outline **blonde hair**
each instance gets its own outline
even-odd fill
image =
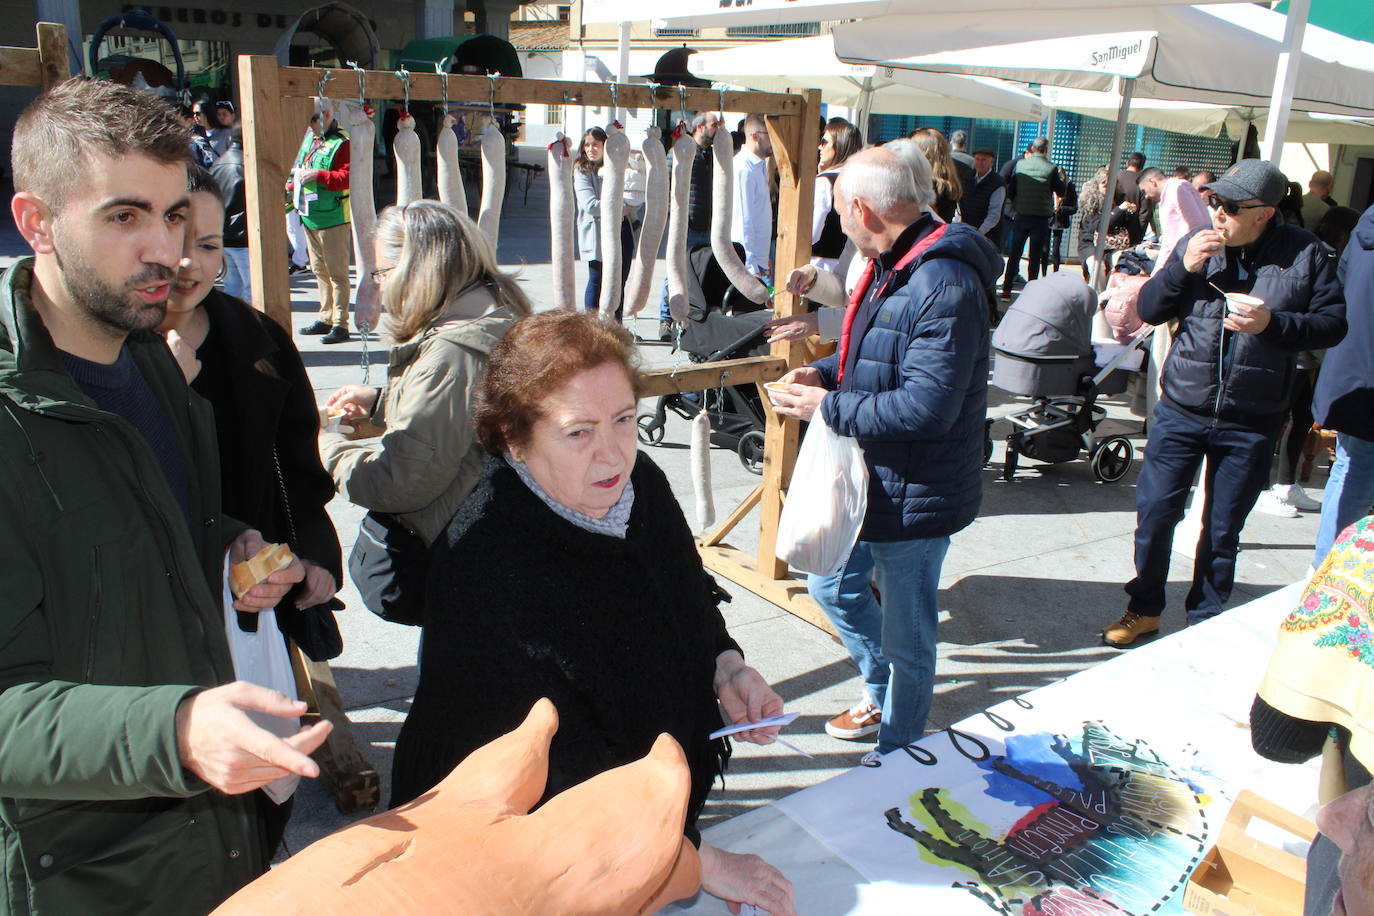
[[[499,270],[492,242],[470,218],[450,205],[428,200],[417,200],[403,207],[390,206],[378,216],[374,237],[383,245],[394,265],[393,277],[381,287],[381,300],[387,316],[387,329],[394,342],[404,343],[422,331],[457,299],[478,285],[486,285],[498,306],[521,318],[532,312],[531,304],[512,275]]]
[[[936,195],[952,201],[958,201],[962,196],[962,184],[945,135],[936,128],[923,127],[914,131],[911,136],[925,155],[931,166]]]

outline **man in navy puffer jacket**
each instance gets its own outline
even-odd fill
[[[852,740],[877,732],[879,753],[887,753],[921,738],[933,693],[940,570],[952,535],[973,521],[980,505],[988,362],[987,292],[1000,273],[1001,259],[994,246],[967,224],[942,224],[926,211],[933,202],[933,185],[921,159],[915,163],[920,175],[888,149],[872,149],[855,155],[845,164],[835,185],[835,201],[846,233],[870,263],[851,300],[838,353],[783,376],[791,386],[779,413],[809,420],[817,410],[836,433],[857,438],[869,470],[868,510],[858,543],[838,574],[812,578],[807,587],[830,617],[865,679],[866,699],[826,724],[829,734]],[[875,580],[883,600],[880,608],[869,588]]]
[[[1185,611],[1190,625],[1221,613],[1232,591],[1241,530],[1260,493],[1266,488],[1276,438],[1293,388],[1297,351],[1334,346],[1346,333],[1345,308],[1331,250],[1303,228],[1275,223],[1275,211],[1288,183],[1277,167],[1263,160],[1244,159],[1202,190],[1211,192],[1212,226],[1186,235],[1139,293],[1139,317],[1155,325],[1178,319],[1178,331],[1161,373],[1162,397],[1155,408],[1145,460],[1137,482],[1136,577],[1124,587],[1129,597],[1126,614],[1103,631],[1103,642],[1121,649],[1159,630],[1175,528],[1182,516],[1192,481],[1206,459],[1206,504]],[[1262,300],[1262,304],[1228,301],[1221,290]]]

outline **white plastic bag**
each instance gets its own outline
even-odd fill
[[[775,554],[797,570],[818,575],[830,575],[838,570],[853,548],[862,526],[867,506],[868,473],[861,450],[855,438],[838,435],[829,428],[818,410],[811,420],[801,447],[779,523]]]
[[[283,636],[278,627],[275,611],[270,609],[258,612],[258,631],[246,632],[239,627],[233,603],[235,599],[229,586],[228,561],[226,557],[223,601],[226,631],[236,679],[278,691],[293,701],[298,699],[295,679]],[[276,716],[264,713],[248,712],[249,717],[260,727],[282,738],[290,737],[299,730],[299,718]],[[261,787],[276,804],[283,804],[294,792],[301,778],[295,774],[288,774]]]

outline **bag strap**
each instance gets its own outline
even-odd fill
[[[272,456],[275,474],[286,518],[289,545],[294,552],[298,547],[298,541],[289,499],[275,443],[272,447]]]

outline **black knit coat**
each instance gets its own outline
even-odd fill
[[[417,798],[444,778],[469,752],[518,726],[538,699],[547,696],[557,708],[560,724],[551,746],[549,775],[543,800],[604,771],[643,757],[661,732],[670,733],[684,748],[693,779],[685,830],[696,841],[694,823],[729,754],[727,742],[706,737],[722,723],[712,684],[717,654],[739,646],[728,636],[717,603],[724,595],[703,568],[681,510],[661,470],[641,453],[631,475],[635,498],[625,539],[592,533],[558,516],[502,461],[489,458],[481,480],[434,547],[422,645],[419,687],[395,748],[391,806]]]

